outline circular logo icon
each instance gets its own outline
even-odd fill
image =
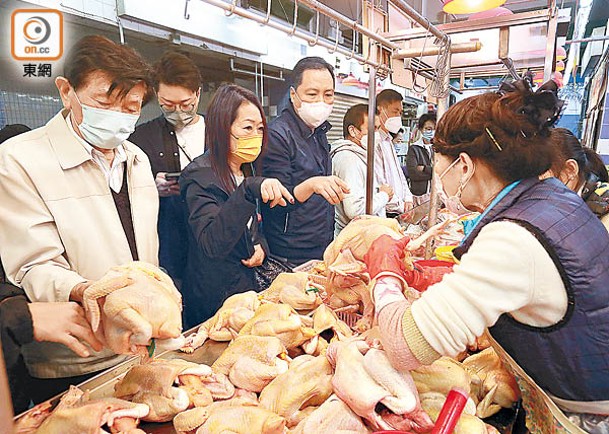
[[[48,40],[51,34],[51,28],[49,22],[45,19],[39,16],[35,16],[28,19],[25,23],[23,27],[23,33],[26,40],[30,43],[34,45],[38,45],[42,44]]]

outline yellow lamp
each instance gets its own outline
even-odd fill
[[[556,49],[556,60],[562,60],[566,59],[567,55],[567,53],[564,47],[560,46],[559,45]]]
[[[451,14],[468,14],[475,13],[495,8],[501,6],[506,3],[506,0],[443,0],[444,5],[443,8],[444,12]]]

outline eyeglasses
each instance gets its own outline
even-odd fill
[[[183,112],[191,112],[195,109],[196,105],[196,101],[187,103],[179,104],[178,105],[174,104],[169,104],[161,103],[159,100],[159,104],[162,109],[167,113],[171,113],[175,112],[178,108]]]

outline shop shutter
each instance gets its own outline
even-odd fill
[[[330,143],[343,138],[342,125],[344,116],[349,108],[357,104],[367,104],[369,100],[362,98],[344,94],[336,93],[335,95],[334,106],[333,110],[328,120],[332,124],[332,128],[327,135]]]

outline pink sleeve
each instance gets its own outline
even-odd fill
[[[405,370],[412,370],[418,368],[421,364],[411,351],[405,339],[403,329],[403,318],[410,304],[407,300],[391,303],[382,308],[377,317],[380,330],[381,330],[381,339],[383,346],[393,366],[400,371]]]

